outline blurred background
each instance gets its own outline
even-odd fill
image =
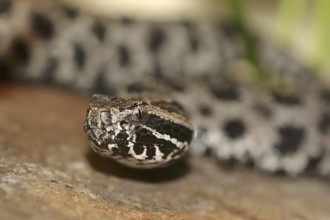
[[[97,13],[115,16],[131,16],[144,19],[159,20],[202,19],[219,20],[226,20],[230,19],[242,24],[242,28],[256,34],[263,39],[271,41],[284,48],[301,62],[310,67],[322,78],[330,82],[330,1],[328,0],[250,0],[246,1],[238,0],[110,0],[59,0],[68,3],[77,7],[87,8]]]

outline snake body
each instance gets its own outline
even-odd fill
[[[286,54],[262,41],[258,41],[258,49],[262,66],[270,73],[274,73],[289,82],[289,88],[282,91],[263,86],[257,86],[233,80],[226,74],[240,65],[244,59],[244,52],[239,33],[231,25],[208,21],[162,22],[108,18],[98,16],[61,6],[36,5],[26,1],[2,1],[0,3],[0,64],[2,72],[7,72],[6,77],[22,81],[58,84],[80,91],[89,93],[98,92],[111,96],[95,95],[88,109],[84,128],[94,150],[101,155],[112,157],[122,163],[136,167],[149,168],[161,166],[172,162],[184,155],[192,138],[194,129],[194,140],[191,144],[192,152],[198,154],[209,152],[219,161],[234,161],[255,166],[260,169],[272,172],[283,172],[294,175],[308,171],[325,176],[330,175],[330,91],[305,67]]]

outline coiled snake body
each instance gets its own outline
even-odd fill
[[[230,25],[207,22],[154,22],[126,19],[114,19],[95,16],[60,6],[44,6],[32,4],[26,1],[0,1],[0,60],[2,72],[6,71],[7,76],[16,80],[60,84],[84,92],[93,92],[104,93],[111,96],[94,95],[88,110],[84,128],[95,151],[103,155],[112,157],[121,162],[130,166],[151,168],[167,164],[181,157],[187,150],[193,136],[193,127],[195,139],[191,144],[193,153],[211,152],[214,157],[222,161],[234,160],[244,164],[251,164],[260,169],[273,172],[282,171],[289,174],[298,174],[307,171],[326,176],[330,174],[330,93],[307,69],[285,54],[261,41],[257,42],[262,66],[269,72],[280,76],[291,82],[289,88],[283,91],[236,81],[228,78],[226,74],[239,65],[244,58],[242,45],[239,34]],[[125,99],[113,97],[130,97]]]

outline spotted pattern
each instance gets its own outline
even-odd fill
[[[162,47],[160,46],[164,43],[166,36],[165,38],[165,34],[160,28],[156,28],[156,27],[150,30],[149,36],[149,40],[148,44],[149,48],[152,52],[156,52]]]
[[[33,13],[35,14],[32,14],[31,19],[32,26],[36,33],[42,38],[46,40],[50,40],[53,36],[55,31],[54,28],[53,24],[48,18],[43,15],[37,13]]]
[[[78,14],[78,10],[75,9],[70,7],[63,7],[63,12],[65,16],[71,19],[73,19],[77,17],[79,13]]]
[[[105,26],[101,23],[99,22],[95,22],[91,29],[93,34],[95,35],[100,42],[103,42],[105,38],[106,30]]]
[[[324,133],[328,133],[326,132],[330,131],[330,111],[329,113],[325,113],[323,114],[319,123],[319,128],[320,132]]]
[[[200,105],[199,107],[199,111],[202,116],[209,117],[212,115],[212,111],[210,107],[207,105]]]
[[[233,86],[228,86],[221,88],[222,87],[214,88],[212,90],[212,92],[216,98],[221,99],[219,100],[235,101],[239,99],[239,92],[237,87]]]
[[[258,114],[262,116],[266,119],[271,119],[271,118],[273,114],[273,113],[269,106],[266,105],[261,103],[257,103],[253,105],[253,110],[257,111]]]
[[[29,45],[23,40],[18,38],[13,40],[10,51],[14,54],[12,55],[14,60],[23,64],[27,64],[29,62],[30,58],[31,55]]]
[[[303,141],[304,135],[304,131],[303,129],[290,126],[286,126],[288,127],[282,127],[278,129],[278,131],[280,138],[279,142],[275,145],[276,149],[282,154],[284,155],[291,154],[297,152]]]
[[[193,23],[187,22],[184,23],[184,24],[186,27],[188,32],[188,36],[190,47],[192,51],[193,52],[194,52],[198,51],[199,47],[199,41],[198,41],[194,27],[195,26],[191,24]]]
[[[260,62],[263,68],[270,73],[292,82],[290,93],[241,83],[228,78],[228,74],[236,65],[236,61],[244,59],[244,50],[237,27],[231,24],[203,21],[160,22],[136,20],[129,18],[118,19],[92,16],[74,9],[65,7],[34,5],[24,1],[11,1],[1,0],[0,5],[1,38],[0,45],[0,69],[9,69],[10,78],[28,81],[60,84],[76,90],[91,93],[100,92],[119,97],[135,97],[125,99],[94,96],[88,111],[84,128],[93,148],[97,153],[114,159],[129,166],[150,168],[168,164],[184,155],[187,150],[194,131],[195,138],[190,147],[194,154],[211,153],[217,160],[252,165],[256,168],[271,172],[283,172],[294,176],[305,171],[330,176],[329,102],[329,89],[322,85],[309,70],[284,51],[256,38]],[[155,97],[156,93],[166,97]]]
[[[224,129],[224,131],[230,138],[235,139],[242,137],[244,134],[246,129],[244,124],[241,120],[237,119],[233,119],[235,120],[230,120],[226,122],[223,129]]]
[[[128,50],[125,46],[122,46],[118,47],[118,54],[119,62],[120,66],[124,67],[130,65],[130,57],[129,53],[130,54]]]
[[[74,47],[74,60],[78,69],[82,69],[84,66],[86,58],[86,53],[83,47],[79,44],[75,44]]]
[[[282,94],[275,92],[272,93],[272,94],[275,101],[281,104],[286,105],[300,105],[301,103],[301,101],[298,96],[287,94]]]

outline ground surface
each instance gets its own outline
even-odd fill
[[[90,149],[82,127],[84,117],[89,98],[69,91],[39,87],[0,85],[0,219],[158,219],[261,219],[300,219],[329,219],[330,213],[330,181],[308,178],[286,178],[267,175],[253,171],[220,167],[208,158],[191,158],[185,163],[163,170],[144,172],[124,168],[94,154]]]

